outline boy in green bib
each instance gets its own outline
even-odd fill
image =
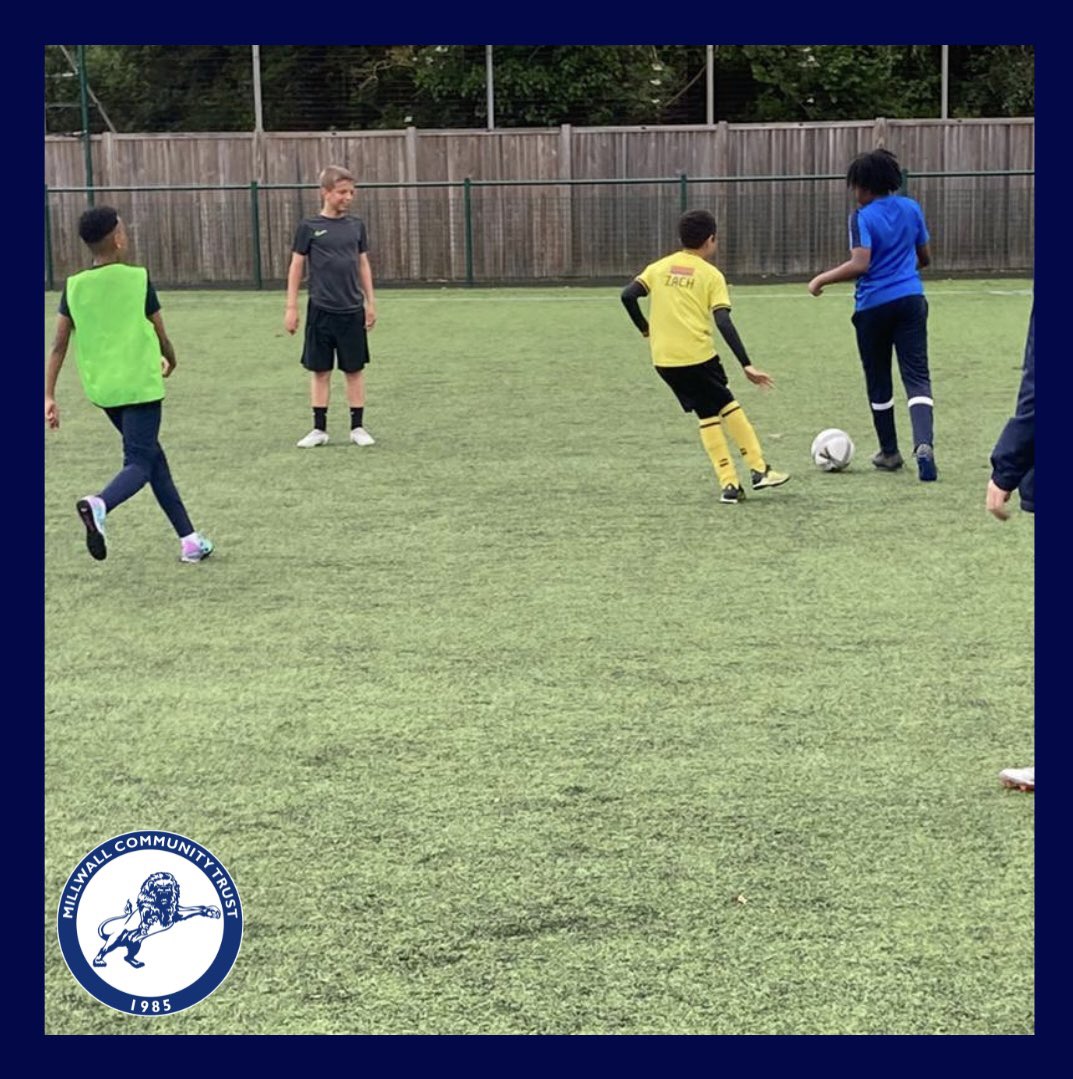
[[[159,301],[144,267],[126,265],[121,261],[128,242],[125,226],[114,208],[102,206],[86,210],[79,222],[79,234],[94,256],[91,268],[68,278],[60,301],[55,337],[46,369],[45,420],[51,430],[61,425],[54,390],[73,333],[76,341],[76,365],[88,399],[103,410],[123,438],[124,466],[101,492],[78,499],[75,505],[86,530],[86,546],[94,560],[106,559],[105,516],[148,484],[180,539],[180,561],[197,564],[213,553],[214,544],[194,529],[171,476],[169,465],[158,439],[165,381],[177,365],[174,349],[164,328]]]

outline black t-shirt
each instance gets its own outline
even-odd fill
[[[153,285],[147,276],[147,290],[145,306],[145,314],[148,319],[162,308]],[[58,313],[68,318],[73,323],[73,319],[68,308],[65,283],[59,302]],[[100,267],[92,267],[95,269]]]
[[[363,308],[364,298],[359,286],[358,268],[360,254],[368,251],[366,228],[360,218],[349,216],[334,218],[319,215],[302,221],[297,228],[292,250],[308,259],[310,303],[318,308],[337,313],[353,313]]]

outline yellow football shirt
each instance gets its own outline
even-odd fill
[[[651,263],[637,278],[647,290],[650,300],[649,317],[649,339],[653,363],[660,367],[686,366],[704,362],[716,355],[712,313],[715,308],[731,308],[726,280],[720,271],[700,256],[683,250]]]

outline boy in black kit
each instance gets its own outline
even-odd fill
[[[301,364],[311,372],[311,402],[314,420],[313,430],[296,444],[304,449],[328,443],[327,424],[331,372],[335,361],[344,373],[351,414],[350,440],[358,446],[372,446],[375,440],[363,427],[364,391],[364,367],[370,360],[366,333],[376,324],[375,301],[365,225],[360,219],[346,214],[355,194],[353,174],[341,166],[329,166],[319,175],[323,208],[318,215],[301,221],[296,232],[288,278],[284,327],[292,335],[299,326],[298,293],[307,259],[309,264],[309,300]]]

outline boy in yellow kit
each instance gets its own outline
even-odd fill
[[[712,319],[752,383],[766,388],[774,385],[770,375],[753,367],[730,317],[730,300],[724,275],[709,262],[716,250],[716,221],[708,211],[689,211],[679,220],[679,234],[683,249],[653,263],[622,291],[621,299],[635,325],[650,342],[654,366],[687,412],[695,412],[699,420],[701,440],[717,474],[723,503],[735,504],[745,497],[724,431],[728,433],[749,466],[753,490],[781,486],[791,477],[773,470],[765,459],[756,433],[728,386],[728,380],[715,348]],[[647,294],[650,298],[651,325],[640,310],[639,299]]]

